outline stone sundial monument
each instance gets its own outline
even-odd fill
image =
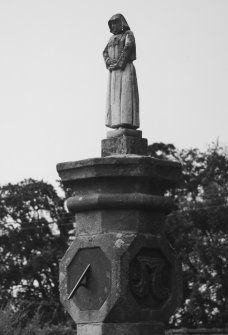
[[[181,166],[177,163],[153,158],[147,155],[147,140],[142,138],[142,133],[139,129],[139,104],[137,80],[133,62],[136,58],[136,50],[134,36],[122,14],[116,14],[108,22],[112,35],[103,53],[106,66],[109,72],[106,112],[106,125],[112,129],[107,134],[107,138],[102,141],[102,157],[57,164],[59,175],[65,186],[71,188],[73,196],[67,199],[68,210],[76,217],[75,239],[67,251],[60,264],[60,298],[65,308],[77,324],[77,335],[164,335],[164,324],[175,311],[181,300],[181,267],[176,255],[166,239],[164,231],[165,216],[173,210],[173,200],[164,196],[168,189],[178,184],[181,176]]]

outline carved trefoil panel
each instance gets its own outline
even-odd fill
[[[145,308],[160,309],[165,302],[169,299],[171,292],[171,286],[172,270],[170,264],[165,257],[161,251],[156,249],[150,248],[142,248],[130,263],[129,279],[129,283],[130,289],[134,297],[137,301],[140,306]]]

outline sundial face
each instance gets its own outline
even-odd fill
[[[75,304],[81,311],[86,310],[96,310],[100,308],[106,299],[110,291],[111,283],[111,266],[110,262],[103,252],[99,247],[89,248],[79,249],[78,251],[67,268],[67,286],[68,300],[72,300]]]

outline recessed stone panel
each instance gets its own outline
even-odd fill
[[[151,248],[142,248],[130,263],[129,274],[129,283],[131,291],[138,303],[142,308],[149,308],[159,310],[165,302],[169,299],[171,292],[171,284],[172,270],[170,264],[160,250]]]
[[[67,269],[67,284],[68,298],[75,287],[75,286],[81,278],[82,282],[74,293],[71,298],[77,307],[81,310],[98,310],[102,305],[106,299],[110,291],[111,275],[111,267],[110,262],[105,255],[102,250],[98,247],[88,248],[80,249],[76,254],[69,265]],[[84,278],[81,277],[86,268],[89,267],[87,272]]]

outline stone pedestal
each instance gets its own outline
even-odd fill
[[[165,238],[164,229],[165,216],[173,209],[173,203],[171,199],[163,196],[167,190],[177,184],[181,175],[181,169],[179,164],[144,156],[109,152],[111,156],[106,156],[104,148],[107,142],[103,142],[103,152],[105,157],[58,164],[57,169],[64,184],[72,189],[73,195],[67,201],[67,206],[71,213],[75,215],[76,227],[76,237],[60,263],[60,294],[61,300],[66,309],[77,324],[77,335],[164,335],[164,324],[179,304],[181,296],[181,267],[174,251]],[[110,136],[106,141],[120,138],[127,141],[133,134],[117,132],[114,137]],[[142,140],[137,130],[133,137]]]
[[[132,154],[143,155],[147,155],[147,149],[148,145],[146,140],[148,139],[142,138],[142,132],[138,130],[122,128],[118,129],[107,132],[107,139],[102,140],[102,157],[113,155],[123,155]]]

